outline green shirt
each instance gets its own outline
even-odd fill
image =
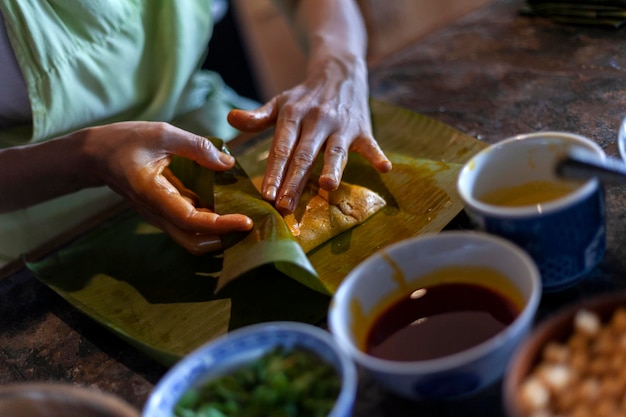
[[[215,136],[228,140],[238,133],[227,123],[226,114],[232,108],[253,108],[257,104],[239,96],[226,86],[218,74],[200,69],[205,58],[213,27],[210,0],[0,0],[0,9],[4,15],[7,32],[27,86],[33,117],[32,124],[0,130],[0,147],[43,141],[84,127],[126,120],[154,120],[167,121],[201,135]],[[120,198],[106,187],[83,191],[26,209],[0,216],[0,266],[84,220]]]

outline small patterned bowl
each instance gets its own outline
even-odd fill
[[[315,353],[334,367],[342,381],[340,393],[328,417],[347,417],[351,416],[357,390],[358,380],[356,366],[347,355],[337,347],[331,334],[324,329],[308,324],[293,322],[268,322],[240,328],[202,346],[184,358],[168,371],[164,377],[158,382],[144,407],[142,417],[172,417],[174,408],[179,399],[187,390],[212,378],[226,373],[239,366],[253,361],[272,349],[281,346],[286,348],[303,347]]]

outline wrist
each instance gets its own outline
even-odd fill
[[[335,74],[343,78],[352,78],[366,82],[368,71],[367,64],[364,57],[350,52],[344,52],[340,53],[325,53],[310,60],[307,69],[307,74],[315,74],[324,71],[328,76]]]
[[[104,183],[100,180],[96,174],[98,170],[98,162],[97,153],[89,140],[90,134],[90,128],[86,128],[68,134],[57,139],[58,144],[64,155],[64,169],[68,169],[67,176],[78,189],[103,185]]]

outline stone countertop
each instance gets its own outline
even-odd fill
[[[523,1],[497,0],[383,61],[369,72],[372,96],[432,117],[476,138],[491,144],[515,134],[546,130],[570,131],[590,137],[602,146],[609,156],[618,157],[616,138],[619,125],[626,112],[626,83],[623,72],[626,67],[626,31],[595,27],[561,25],[548,20],[518,15]],[[66,382],[98,388],[116,394],[140,410],[154,385],[167,369],[130,346],[72,307],[53,291],[35,279],[26,268],[0,281],[0,384],[34,381]],[[539,318],[558,307],[592,293],[612,291],[626,287],[626,191],[620,186],[606,187],[607,203],[607,252],[604,260],[586,281],[571,290],[542,298]],[[496,416],[501,414],[498,385],[479,396],[459,403],[430,405],[418,404],[386,396],[364,375],[354,416],[402,416],[459,415]],[[461,214],[449,227],[465,227]]]
[[[447,124],[466,134],[491,144],[518,134],[540,131],[566,131],[589,137],[600,145],[608,156],[619,158],[617,139],[619,127],[626,113],[626,31],[609,28],[559,24],[547,19],[524,16],[517,13],[525,2],[518,0],[498,0],[385,60],[369,72],[372,96],[431,117]],[[626,284],[626,186],[608,185],[606,189],[607,227],[607,251],[604,262],[594,271],[592,281],[558,296],[559,302],[593,291],[613,290]]]
[[[125,342],[73,307],[52,290],[37,280],[26,268],[0,281],[0,380],[0,384],[42,381],[71,383],[103,390],[117,395],[136,407],[141,408],[153,387],[166,369],[129,345]]]
[[[616,138],[618,126],[626,113],[626,82],[624,78],[626,67],[626,30],[558,24],[546,19],[521,16],[517,12],[525,2],[517,0],[496,0],[490,6],[480,9],[454,24],[429,36],[418,43],[385,60],[370,72],[371,95],[437,119],[467,134],[492,143],[516,134],[545,130],[558,130],[578,133],[596,140],[610,156],[617,156]]]

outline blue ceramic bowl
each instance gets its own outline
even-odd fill
[[[543,292],[557,292],[576,285],[590,273],[603,258],[606,247],[606,221],[604,189],[596,177],[579,183],[569,182],[572,191],[552,200],[536,203],[534,198],[527,199],[526,204],[512,206],[496,204],[482,200],[485,195],[504,190],[514,190],[517,186],[516,196],[532,196],[540,183],[565,184],[564,180],[557,176],[555,168],[559,160],[571,152],[583,150],[602,160],[607,159],[603,149],[593,141],[580,135],[563,132],[537,132],[515,136],[501,141],[484,149],[472,157],[459,173],[457,187],[466,212],[476,228],[508,239],[528,252],[540,270]]]
[[[173,409],[180,397],[189,389],[228,372],[244,364],[255,360],[273,348],[281,346],[286,348],[301,347],[316,353],[334,367],[342,381],[342,387],[334,407],[328,417],[347,417],[351,415],[356,395],[358,380],[356,366],[347,355],[337,347],[331,334],[325,330],[312,325],[295,322],[270,322],[248,326],[238,329],[202,346],[184,358],[168,371],[155,387],[143,410],[142,417],[173,417]]]

